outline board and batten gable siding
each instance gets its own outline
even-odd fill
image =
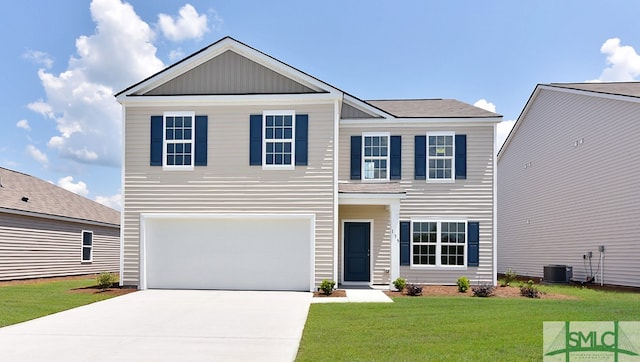
[[[406,198],[400,201],[400,221],[423,218],[431,220],[446,221],[452,219],[460,219],[480,222],[479,266],[464,269],[444,268],[422,269],[400,266],[400,276],[411,282],[435,284],[454,284],[460,276],[465,275],[475,282],[493,282],[495,273],[493,269],[494,189],[494,123],[466,124],[452,121],[451,125],[408,124],[403,126],[393,125],[382,127],[378,124],[369,126],[365,125],[341,125],[339,141],[339,181],[350,181],[350,136],[360,135],[364,132],[389,132],[391,136],[400,135],[402,140],[401,179],[397,181],[406,191]],[[414,180],[414,148],[416,135],[425,135],[429,132],[452,132],[459,134],[465,134],[467,138],[467,179],[458,179],[453,183],[428,183],[424,180]]]
[[[499,178],[498,197],[498,272],[504,272],[508,267],[523,275],[542,277],[544,265],[559,264],[573,266],[574,279],[584,280],[586,276],[583,255],[592,252],[594,272],[599,260],[598,245],[605,245],[604,270],[604,283],[640,287],[640,177],[638,157],[640,150],[640,103],[545,89],[540,89],[537,95],[498,161]]]
[[[120,232],[118,227],[110,227],[84,224],[77,222],[54,220],[37,217],[5,213],[0,213],[0,280],[26,279],[89,274],[104,272],[118,272],[119,268],[120,242]],[[93,231],[93,262],[81,262],[82,240],[82,231]]]
[[[382,285],[390,283],[390,274],[385,272],[391,265],[390,255],[391,251],[390,238],[390,226],[389,222],[390,218],[389,212],[384,205],[341,205],[339,208],[339,233],[340,243],[338,262],[338,280],[343,280],[344,246],[344,238],[343,225],[344,221],[362,220],[367,221],[371,220],[373,224],[371,230],[373,233],[373,248],[370,254],[372,266],[372,273],[371,278],[372,284]]]
[[[284,106],[265,105],[179,107],[137,107],[127,106],[125,118],[124,219],[123,228],[124,246],[123,285],[139,285],[140,213],[246,214],[315,214],[315,276],[317,285],[324,279],[333,279],[334,205],[334,103],[328,104],[300,104]],[[260,166],[249,166],[249,146],[250,114],[259,114],[268,110],[295,110],[296,114],[308,114],[308,166],[296,166],[294,170],[265,170]],[[163,171],[161,167],[149,167],[150,116],[161,115],[166,111],[194,111],[196,115],[208,115],[208,166],[197,167],[192,171]]]
[[[314,93],[315,91],[256,62],[229,50],[175,78],[143,94],[146,95],[182,95],[263,94],[281,94]]]

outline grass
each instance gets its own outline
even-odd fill
[[[87,287],[96,285],[96,278],[56,281],[45,281],[41,283],[8,285],[0,286],[0,327],[22,322],[94,302],[110,298],[112,296],[105,293],[69,293],[70,289]]]
[[[602,321],[619,320],[635,321],[640,320],[640,293],[621,293],[597,291],[572,287],[544,286],[540,290],[574,296],[578,300],[563,300],[516,298],[405,297],[394,299],[394,304],[312,304],[309,313],[296,361],[405,361],[422,360],[457,361],[537,361],[542,359],[543,321],[579,321],[598,320]]]

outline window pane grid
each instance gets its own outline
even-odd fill
[[[265,165],[292,165],[293,126],[293,115],[267,115],[265,118]]]
[[[388,176],[388,163],[389,141],[389,137],[385,135],[386,136],[364,136],[363,162],[364,164],[364,179],[371,180],[375,180],[379,179],[386,180]]]
[[[437,224],[433,222],[415,222],[413,225],[413,233],[412,237],[413,243],[413,263],[419,265],[436,265],[436,255],[437,233]]]
[[[448,266],[465,266],[466,236],[466,222],[413,222],[412,241],[412,253],[413,265]]]
[[[193,151],[192,147],[193,141],[193,116],[165,116],[165,139],[166,143],[165,154],[165,164],[168,166],[191,166],[193,159]]]
[[[431,179],[443,179],[441,180],[453,179],[453,173],[452,171],[454,151],[454,135],[428,135],[428,160],[427,164],[428,170],[428,178]]]

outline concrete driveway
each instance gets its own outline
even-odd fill
[[[4,361],[262,361],[291,361],[295,358],[312,298],[312,293],[293,292],[209,291],[186,290],[145,290],[106,300],[30,321],[6,327],[0,329],[0,359]]]

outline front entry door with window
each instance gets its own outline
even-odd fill
[[[368,222],[345,222],[344,227],[344,282],[370,282],[370,232],[371,224]]]

